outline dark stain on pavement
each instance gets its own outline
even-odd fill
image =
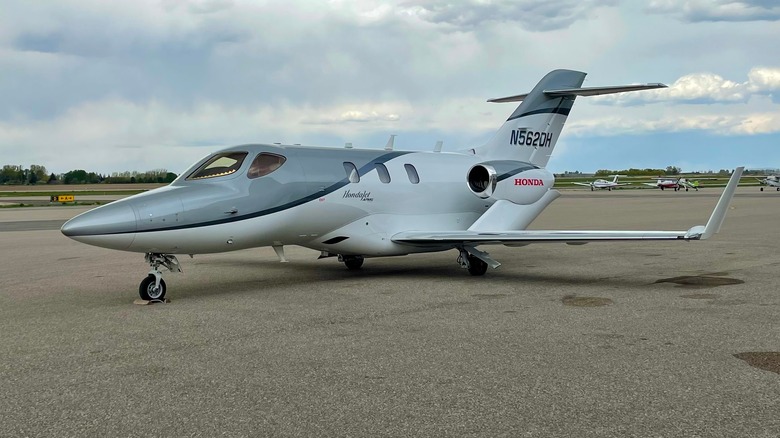
[[[744,352],[742,353],[734,354],[735,357],[744,361],[749,365],[764,370],[780,374],[780,352]]]

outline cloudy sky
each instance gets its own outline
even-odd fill
[[[0,164],[43,165],[55,173],[80,168],[103,173],[164,168],[177,173],[213,150],[234,144],[276,142],[341,147],[346,141],[365,148],[381,148],[390,134],[397,134],[396,149],[427,150],[443,139],[445,151],[469,148],[484,143],[514,109],[514,104],[489,104],[485,99],[527,92],[546,72],[560,67],[588,72],[585,87],[663,81],[670,89],[578,99],[549,166],[553,172],[676,166],[688,171],[728,168],[739,166],[780,168],[780,3],[775,0],[657,0],[645,2],[622,0],[466,0],[346,1],[138,0],[122,2],[98,0],[42,1],[4,0],[0,17]]]

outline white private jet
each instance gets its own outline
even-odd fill
[[[138,289],[144,300],[162,299],[167,291],[160,268],[181,272],[177,254],[215,253],[264,246],[273,247],[281,261],[285,261],[283,245],[297,245],[321,251],[321,258],[335,256],[350,269],[359,269],[366,258],[457,249],[458,263],[472,275],[484,275],[488,266],[495,268],[501,265],[477,247],[490,244],[517,246],[545,242],[581,244],[593,241],[662,240],[689,241],[709,238],[719,230],[742,169],[736,170],[706,225],[679,231],[607,231],[525,230],[528,226],[560,193],[553,189],[554,175],[545,168],[576,97],[659,88],[665,85],[655,84],[581,88],[586,73],[558,69],[547,74],[530,93],[489,100],[493,102],[521,102],[492,139],[482,146],[453,153],[323,148],[264,144],[232,146],[203,158],[168,186],[113,202],[77,216],[64,224],[61,233],[83,243],[112,249],[144,253],[151,270]]]
[[[775,187],[777,191],[780,191],[780,176],[777,175],[767,176],[762,179],[756,178],[762,186],[759,191],[763,191],[764,189],[763,185],[770,187]]]
[[[625,175],[609,175],[614,178],[610,181],[602,179],[597,179],[591,182],[587,183],[577,182],[573,182],[574,185],[589,186],[592,191],[596,189],[606,189],[610,191],[614,188],[627,185],[630,183],[618,183],[618,178],[627,176]]]

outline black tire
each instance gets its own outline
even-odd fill
[[[760,191],[764,191],[764,188],[762,187],[760,187]]]
[[[591,187],[591,191],[594,191],[594,187],[592,185]]]
[[[664,190],[664,186],[660,186],[661,190],[663,191]]]
[[[139,287],[139,294],[141,299],[149,301],[156,300],[163,300],[165,296],[167,289],[166,285],[163,279],[160,280],[160,286],[159,290],[155,290],[155,286],[156,280],[155,276],[150,274],[142,281]]]
[[[685,190],[686,192],[690,190],[688,188],[687,187]]]
[[[487,263],[472,255],[468,255],[469,268],[468,269],[470,275],[475,276],[481,276],[485,274],[488,266]]]
[[[344,258],[344,263],[348,270],[360,270],[364,262],[364,258],[361,256],[353,256],[355,257]]]

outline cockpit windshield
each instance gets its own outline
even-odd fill
[[[264,152],[259,154],[252,163],[247,174],[248,178],[252,179],[268,175],[280,167],[287,159],[283,156]]]
[[[219,177],[229,175],[234,173],[240,168],[248,153],[246,152],[226,152],[215,155],[204,163],[187,178],[189,180],[194,180]]]

